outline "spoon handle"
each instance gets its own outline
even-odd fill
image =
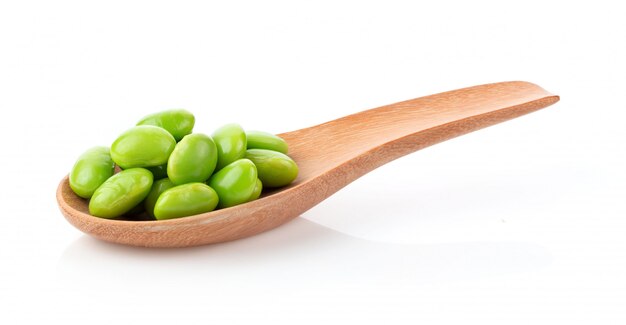
[[[351,165],[356,177],[397,158],[440,142],[544,108],[558,101],[559,97],[549,93],[537,85],[528,82],[512,81],[476,86],[418,98],[364,111],[319,125],[280,135],[295,144],[290,149],[290,154],[298,161],[315,164],[315,168],[302,168],[302,170],[316,173],[317,175],[300,175],[304,178],[314,177],[339,166]]]

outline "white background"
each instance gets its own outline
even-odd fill
[[[275,1],[169,2],[7,1],[0,3],[0,97],[2,149],[0,199],[0,324],[47,322],[110,324],[148,322],[152,324],[223,323],[313,324],[336,323],[415,324],[419,320],[437,324],[555,324],[563,321],[600,324],[623,324],[626,320],[626,181],[625,126],[626,20],[616,1],[571,2],[523,1],[379,1]],[[529,80],[562,97],[560,102],[544,110],[414,153],[366,175],[291,223],[253,238],[213,246],[173,250],[139,249],[104,243],[85,236],[65,221],[55,204],[55,188],[81,152],[92,145],[109,145],[117,135],[148,113],[181,106],[196,114],[196,131],[207,133],[228,121],[276,133],[306,127],[365,109],[456,88],[507,80]]]

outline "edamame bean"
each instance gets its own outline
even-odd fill
[[[205,182],[211,175],[215,169],[218,156],[216,146],[212,139],[208,136],[200,133],[194,133],[186,136],[177,144],[168,161],[167,174],[172,182],[177,185],[194,182]]]
[[[216,170],[219,170],[223,168],[227,165],[245,156],[246,146],[246,134],[239,124],[227,124],[217,129],[212,135],[212,137],[216,145],[218,153],[218,158]]]
[[[188,183],[170,188],[161,194],[156,202],[154,209],[155,219],[160,220],[184,217],[211,211],[217,206],[219,199],[215,190],[203,183]]]
[[[273,134],[261,131],[246,131],[247,145],[247,149],[264,149],[276,151],[287,154],[288,150],[288,146],[285,140]]]
[[[108,147],[99,146],[91,148],[81,154],[71,170],[69,178],[69,183],[72,190],[79,196],[87,199],[91,197],[98,187],[114,174],[114,163],[110,156],[110,151]]]
[[[148,169],[153,175],[155,181],[158,180],[162,179],[167,177],[167,164],[151,167],[147,167],[146,169]]]
[[[299,170],[297,164],[288,156],[282,153],[270,150],[260,149],[249,149],[246,153],[246,158],[252,161],[256,166],[259,178],[265,187],[281,187],[289,184],[296,179]]]
[[[94,193],[89,203],[89,211],[92,215],[103,218],[114,218],[120,216],[129,211],[143,200],[148,194],[151,188],[153,181],[153,176],[151,172],[143,168],[131,168],[122,171],[106,180]]]
[[[122,169],[127,169],[137,167],[152,167],[162,165],[167,163],[168,159],[176,144],[176,142],[171,134],[164,129],[154,126],[146,125],[142,125],[131,128],[120,135],[114,142],[111,147],[111,156],[114,162],[119,165]]]
[[[143,202],[141,202],[135,206],[125,213],[124,214],[123,216],[127,216],[128,218],[132,218],[136,219],[140,216],[142,215],[145,210],[145,206],[144,206]]]
[[[151,216],[154,217],[154,208],[159,197],[162,193],[169,189],[174,187],[175,185],[169,178],[165,178],[154,182],[149,193],[145,199],[144,202],[145,211]]]
[[[180,141],[185,135],[191,134],[195,123],[195,118],[193,114],[183,109],[173,109],[151,114],[146,116],[137,123],[137,125],[150,125],[160,127],[166,130],[174,137],[176,141]]]
[[[285,140],[276,135],[260,131],[244,131],[239,124],[227,124],[217,129],[211,136],[192,133],[195,122],[194,114],[182,109],[174,109],[148,115],[139,121],[136,126],[125,131],[109,147],[94,147],[79,157],[70,174],[69,180],[72,190],[81,197],[90,198],[89,210],[92,215],[104,218],[122,217],[136,220],[171,219],[211,211],[216,208],[225,208],[258,199],[264,188],[280,187],[292,183],[298,176],[298,166],[287,154],[288,146]]]
[[[253,201],[259,198],[262,192],[263,186],[261,181],[257,178],[256,184],[251,196],[249,199],[249,201]]]
[[[240,159],[226,166],[211,177],[207,184],[216,191],[219,197],[219,203],[218,207],[222,208],[234,206],[249,201],[254,191],[257,184],[257,171],[253,162],[247,159]]]

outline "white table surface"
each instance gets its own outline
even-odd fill
[[[570,2],[565,6],[544,1],[382,2],[157,2],[12,1],[0,3],[0,97],[2,149],[0,199],[0,324],[17,324],[61,320],[67,324],[179,323],[306,324],[350,323],[397,324],[553,324],[566,321],[599,324],[623,324],[626,320],[626,62],[626,22],[616,1]],[[245,240],[197,248],[173,250],[139,249],[104,243],[82,234],[66,222],[55,204],[55,188],[81,152],[92,145],[106,145],[146,113],[181,106],[197,115],[196,131],[208,133],[222,124],[235,121],[247,128],[281,132],[309,126],[362,110],[455,88],[507,80],[530,80],[561,96],[561,101],[550,108],[410,154],[365,176],[287,225]]]

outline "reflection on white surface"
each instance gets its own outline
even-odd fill
[[[130,283],[134,286],[149,287],[157,283],[162,286],[186,283],[208,288],[227,287],[234,284],[265,288],[291,287],[360,286],[364,284],[386,286],[409,286],[422,284],[447,282],[538,270],[550,264],[552,257],[545,247],[523,242],[467,242],[440,244],[393,244],[369,241],[352,237],[302,218],[297,219],[272,231],[242,240],[221,244],[183,249],[149,249],[124,246],[103,242],[84,235],[68,246],[59,261],[57,270],[59,279],[65,284],[73,287],[96,286],[112,288]]]

